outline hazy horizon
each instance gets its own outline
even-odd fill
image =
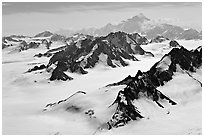
[[[40,32],[47,30],[53,32],[55,32],[61,29],[68,29],[77,30],[90,27],[99,28],[104,26],[109,23],[113,24],[117,24],[134,16],[142,13],[148,18],[161,21],[162,22],[183,27],[184,28],[192,28],[201,31],[202,29],[202,2],[76,2],[78,3],[72,2],[18,2],[2,2],[2,31],[3,35],[12,35],[12,34],[32,36]]]

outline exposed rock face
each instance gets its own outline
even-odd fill
[[[170,47],[180,47],[179,43],[175,40],[171,40],[169,43]]]
[[[147,39],[146,39],[138,34],[127,34],[123,32],[117,32],[115,33],[111,33],[108,35],[104,37],[98,37],[94,38],[90,36],[84,36],[81,34],[75,34],[71,40],[71,38],[67,39],[69,41],[70,45],[66,45],[62,50],[55,53],[52,57],[49,62],[48,67],[52,65],[53,64],[55,64],[64,71],[77,72],[82,74],[86,74],[87,72],[83,69],[95,67],[98,64],[102,64],[106,66],[116,67],[121,66],[127,66],[128,64],[124,59],[132,60],[134,61],[138,60],[131,54],[140,54],[142,55],[147,53],[140,47],[140,44],[146,44],[148,43]]]
[[[58,67],[54,70],[53,69],[52,76],[50,78],[51,81],[56,80],[61,80],[65,81],[68,80],[72,80],[73,78],[66,75],[63,71],[63,70]]]
[[[164,41],[168,40],[170,39],[163,37],[165,36],[159,36],[161,35],[157,36],[156,38],[152,39],[150,43],[160,43]]]
[[[52,43],[53,42],[45,39],[43,39],[42,41],[42,45],[43,43],[47,49],[50,49],[50,47]]]
[[[133,33],[128,36],[132,37],[132,40],[133,38],[136,42],[137,43],[140,45],[145,45],[149,43],[149,42],[146,37],[142,36],[137,33]]]
[[[145,44],[145,45],[149,43],[147,39],[146,38],[139,35],[138,33],[128,34],[124,32],[119,32],[121,31],[113,33],[111,33],[105,37],[103,38],[109,42],[111,43],[109,44],[114,44],[116,47],[123,48],[127,53],[132,54],[138,54],[142,55],[146,53],[145,52],[140,46],[140,45]]]
[[[17,40],[15,39],[11,36],[7,37],[2,37],[2,49],[12,46],[14,45],[12,44],[10,43],[12,42],[21,42],[21,40]]]
[[[176,105],[176,102],[175,102],[158,90],[156,88],[163,85],[167,82],[171,80],[174,73],[175,72],[176,72],[178,68],[184,71],[188,71],[193,72],[202,65],[202,53],[201,46],[194,50],[190,51],[189,51],[183,47],[179,47],[181,48],[175,48],[171,50],[168,54],[164,55],[162,59],[153,65],[151,69],[149,71],[145,72],[138,71],[135,77],[128,76],[128,77],[121,81],[116,83],[110,84],[107,86],[123,85],[127,85],[125,89],[120,91],[119,91],[118,95],[116,99],[112,105],[116,104],[117,108],[115,112],[110,121],[106,122],[110,129],[116,127],[122,126],[128,123],[128,121],[135,120],[139,118],[144,118],[133,104],[133,101],[140,98],[145,97],[155,102],[159,107],[163,107],[161,103],[159,101],[164,99],[168,101],[171,105]]]
[[[33,67],[33,68],[28,70],[27,72],[30,72],[44,69],[47,67],[43,64],[43,65],[38,66],[40,67],[37,66]]]
[[[53,55],[49,62],[48,67],[54,64],[55,64],[62,69],[60,70],[74,72],[85,74],[88,72],[83,69],[89,68],[93,68],[98,64],[102,64],[106,66],[114,67],[127,66],[128,62],[124,61],[124,59],[133,60],[133,61],[137,61],[137,59],[131,54],[138,54],[142,55],[147,54],[154,56],[152,54],[145,51],[139,46],[142,44],[147,44],[148,40],[144,37],[141,36],[137,33],[132,34],[128,34],[123,32],[115,32],[103,37],[94,37],[87,35],[79,34],[75,34],[74,36],[67,39],[69,45],[67,44],[61,51],[59,50]]]
[[[63,46],[58,48],[51,49],[44,53],[39,53],[34,55],[34,57],[40,57],[38,58],[43,57],[50,57],[56,53],[60,51],[65,50],[68,45]]]
[[[144,118],[141,112],[137,107],[134,102],[141,98],[145,98],[151,101],[163,109],[165,107],[161,104],[166,101],[172,105],[176,105],[177,103],[157,89],[158,86],[162,86],[173,78],[174,72],[181,71],[186,72],[193,72],[202,65],[202,48],[201,46],[193,50],[189,51],[181,46],[173,49],[167,54],[162,57],[161,60],[154,64],[149,71],[145,72],[138,71],[134,77],[129,76],[119,82],[112,84],[110,84],[107,86],[125,85],[127,86],[124,89],[119,91],[117,96],[114,102],[108,107],[116,106],[116,109],[109,121],[104,124],[100,125],[99,129],[110,129],[115,128],[126,125],[130,121],[136,120]],[[65,103],[69,99],[75,95],[79,93],[85,94],[87,93],[79,91],[67,98],[63,100],[56,102],[47,104],[43,111],[49,110],[53,107],[59,104],[64,103],[63,108],[67,108],[70,112],[81,112],[79,106],[72,104],[70,107],[70,103]],[[91,118],[94,113],[94,110],[89,110],[85,111],[85,114],[89,115]],[[58,67],[55,71],[61,73],[63,79],[66,79],[64,75],[63,70],[61,71]]]
[[[28,44],[24,41],[23,40],[20,44],[19,51],[28,50],[26,49],[34,48],[38,48],[40,44],[41,43],[31,42]]]
[[[51,57],[53,55],[51,53],[47,52],[45,53],[42,54],[42,53],[35,54],[34,57],[40,57],[38,58],[43,57]]]

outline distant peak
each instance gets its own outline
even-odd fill
[[[139,14],[131,18],[131,20],[138,20],[138,19],[142,21],[147,21],[151,20],[147,18],[143,13],[139,13]]]
[[[136,16],[141,17],[145,17],[146,18],[143,13],[140,13]]]
[[[53,35],[50,31],[44,31],[34,36],[35,37],[47,37]]]
[[[41,34],[49,34],[47,33],[51,34],[51,32],[46,30],[46,31],[41,32]]]

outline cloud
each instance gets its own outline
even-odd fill
[[[50,13],[69,12],[79,11],[100,10],[112,10],[110,11],[121,10],[131,8],[139,8],[160,7],[166,6],[167,7],[175,7],[194,6],[201,6],[202,4],[198,2],[150,2],[3,2],[2,5],[2,11],[3,15],[13,14],[20,13],[31,13],[35,12],[40,13]]]

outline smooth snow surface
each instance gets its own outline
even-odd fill
[[[88,74],[84,75],[66,72],[66,74],[74,78],[72,81],[49,81],[51,74],[43,70],[36,71],[29,73],[25,73],[28,69],[32,68],[36,65],[47,64],[50,58],[44,57],[40,58],[32,57],[38,53],[44,53],[47,49],[31,49],[17,53],[8,54],[10,50],[3,50],[2,53],[2,124],[3,129],[2,133],[5,135],[28,134],[43,134],[47,135],[62,134],[172,134],[202,134],[202,89],[197,81],[196,81],[183,72],[175,73],[174,78],[163,86],[157,88],[179,104],[175,106],[172,106],[166,102],[161,103],[166,107],[163,109],[153,102],[144,98],[134,101],[134,103],[145,117],[145,118],[138,121],[131,121],[125,126],[108,130],[96,130],[111,118],[115,110],[115,105],[109,107],[113,102],[117,96],[118,92],[126,86],[104,87],[108,84],[120,81],[129,75],[134,76],[138,70],[146,71],[150,69],[152,65],[161,59],[160,57],[166,53],[159,50],[163,44],[152,44],[144,45],[143,47],[152,51],[160,56],[151,57],[137,56],[141,61],[128,61],[130,65],[126,67],[112,68],[98,64],[94,69],[87,69]],[[66,101],[59,104],[44,111],[43,110],[47,104],[57,102],[66,99],[78,91],[86,92],[86,94],[77,94],[70,98]],[[180,41],[185,47],[194,48],[200,46],[201,43],[194,41]],[[190,74],[197,80],[202,81],[202,68],[195,73]],[[93,110],[94,114],[89,115],[88,110]],[[104,55],[99,59],[103,62]],[[56,42],[54,46],[58,47]],[[155,48],[159,45],[160,48]]]

